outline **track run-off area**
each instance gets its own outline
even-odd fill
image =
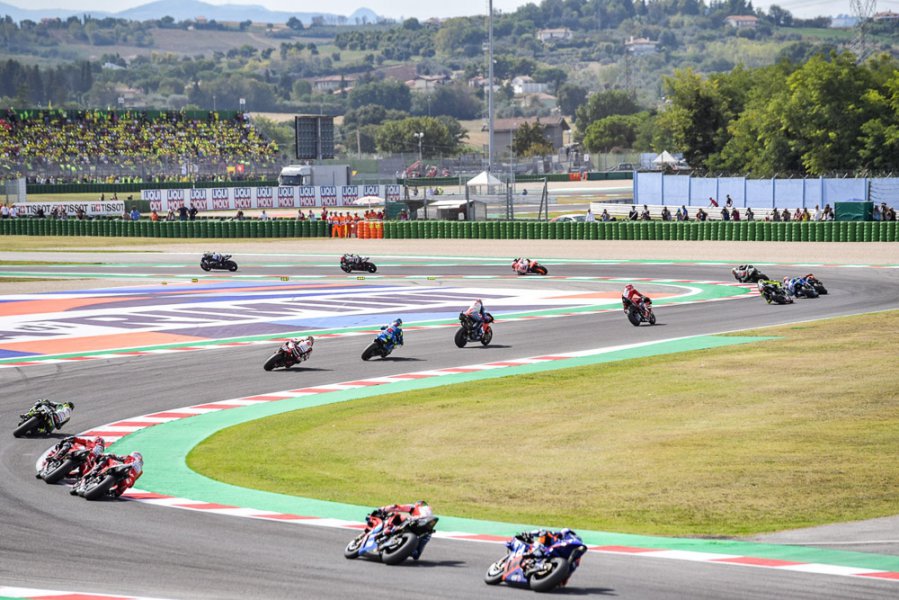
[[[57,437],[86,431],[116,441],[113,452],[142,451],[146,471],[127,501],[89,503],[34,478],[35,463],[55,440],[0,437],[0,597],[48,597],[57,592],[164,598],[389,598],[490,598],[531,592],[483,585],[485,568],[504,553],[499,541],[519,530],[545,524],[478,521],[440,514],[438,533],[419,562],[397,567],[343,559],[340,553],[370,507],[341,504],[238,488],[195,474],[185,464],[186,453],[212,433],[240,422],[309,407],[432,386],[736,344],[751,344],[761,339],[717,334],[831,317],[899,308],[899,251],[886,249],[863,260],[846,252],[810,257],[771,244],[734,262],[714,243],[698,243],[693,259],[646,247],[656,256],[604,257],[602,245],[575,244],[587,256],[571,257],[569,250],[534,257],[550,268],[549,277],[515,277],[510,258],[525,253],[506,241],[465,249],[466,257],[425,245],[379,253],[376,242],[363,248],[380,267],[376,275],[340,273],[332,243],[293,251],[285,244],[226,248],[241,265],[237,273],[202,273],[197,254],[172,246],[145,252],[0,253],[0,277],[26,282],[0,296],[0,417],[10,433],[19,413],[39,397],[76,402],[74,418]],[[894,598],[899,592],[899,526],[890,521],[864,553],[810,541],[804,545],[640,536],[577,530],[591,549],[562,595],[639,598]],[[775,278],[813,271],[831,290],[828,296],[787,306],[766,306],[753,289],[732,280],[730,267],[750,261]],[[457,349],[451,341],[457,314],[478,296],[497,319],[493,345]],[[315,355],[300,367],[266,373],[261,365],[285,336],[315,334]],[[400,315],[406,323],[406,345],[385,360],[361,361],[359,355],[379,326]],[[652,298],[660,325],[633,327],[620,311],[620,290],[629,281]]]

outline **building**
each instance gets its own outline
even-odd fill
[[[312,80],[313,91],[324,93],[336,91],[349,88],[355,83],[356,78],[351,75],[332,75]]]
[[[657,46],[658,42],[650,40],[646,38],[635,38],[632,35],[625,43],[625,47],[628,52],[635,55],[642,55],[653,54],[657,52]]]
[[[451,79],[446,75],[440,75],[419,75],[404,82],[412,91],[431,93],[437,86],[447,84]]]
[[[566,28],[557,28],[553,29],[542,29],[537,31],[537,38],[543,43],[547,43],[557,41],[567,41],[572,39],[573,35],[570,29]]]
[[[550,117],[541,119],[523,118],[494,119],[494,151],[497,156],[501,156],[509,154],[515,131],[523,124],[538,121],[544,128],[544,133],[556,152],[564,146],[563,136],[565,131],[571,130],[568,124],[563,117]],[[483,125],[482,131],[487,131],[487,125]]]
[[[883,12],[878,12],[873,16],[873,20],[877,22],[895,23],[899,23],[899,13],[895,13],[891,11],[887,11]]]
[[[725,18],[724,22],[736,29],[755,29],[758,23],[758,18],[751,15],[733,15]]]
[[[548,84],[535,82],[530,76],[517,76],[511,80],[511,86],[515,95],[545,93],[548,88]]]

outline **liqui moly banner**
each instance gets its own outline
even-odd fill
[[[226,188],[160,189],[141,190],[141,200],[149,201],[151,210],[166,212],[171,209],[176,210],[182,206],[195,207],[201,211],[231,211],[253,209],[290,209],[329,206],[354,206],[354,201],[363,196],[375,196],[395,201],[401,200],[402,186],[397,184],[384,185],[316,186],[240,187]]]

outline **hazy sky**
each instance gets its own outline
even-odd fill
[[[487,14],[487,0],[457,0],[448,4],[424,2],[417,0],[331,0],[325,9],[322,2],[309,0],[203,0],[208,3],[217,5],[232,4],[262,5],[272,10],[307,12],[325,11],[331,13],[348,15],[358,8],[367,7],[380,15],[393,18],[408,17],[426,18]],[[35,0],[1,0],[5,3],[25,8],[75,8],[86,11],[95,10],[114,12],[149,3],[151,0]],[[787,0],[771,2],[766,0],[754,1],[754,7],[766,9],[773,3],[792,12],[795,16],[804,18],[825,15],[850,14],[850,0]],[[510,11],[521,5],[526,4],[527,0],[494,0],[495,10]],[[877,0],[878,11],[889,10],[899,11],[899,0]]]

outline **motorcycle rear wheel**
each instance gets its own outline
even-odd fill
[[[642,320],[640,315],[635,307],[631,307],[628,311],[628,318],[632,325],[636,326],[640,325]]]
[[[498,585],[502,580],[505,569],[506,557],[492,564],[488,568],[484,577],[485,583],[489,585]]]
[[[46,473],[42,479],[48,484],[54,484],[61,480],[77,466],[77,461],[70,458],[65,460],[56,468]]]
[[[462,348],[466,346],[468,336],[464,328],[459,328],[456,332],[454,336],[454,342],[457,347]]]
[[[41,417],[37,415],[32,417],[27,420],[22,424],[15,429],[13,433],[14,437],[21,437],[30,433],[33,429],[35,430],[40,426]]]
[[[396,565],[401,563],[413,553],[419,544],[419,537],[414,533],[407,531],[399,535],[399,541],[390,544],[386,549],[381,552],[381,558],[383,563],[389,565]]]
[[[368,346],[366,347],[361,356],[363,361],[367,361],[371,358],[376,354],[380,352],[378,346],[374,341]]]
[[[93,486],[86,488],[83,494],[82,494],[85,499],[91,501],[99,499],[107,495],[108,493],[116,483],[115,477],[111,475],[107,475],[103,480]]]
[[[548,592],[554,589],[566,579],[570,575],[568,561],[561,557],[553,557],[548,560],[552,564],[552,568],[547,574],[535,574],[530,578],[529,583],[530,589],[536,592]]]

